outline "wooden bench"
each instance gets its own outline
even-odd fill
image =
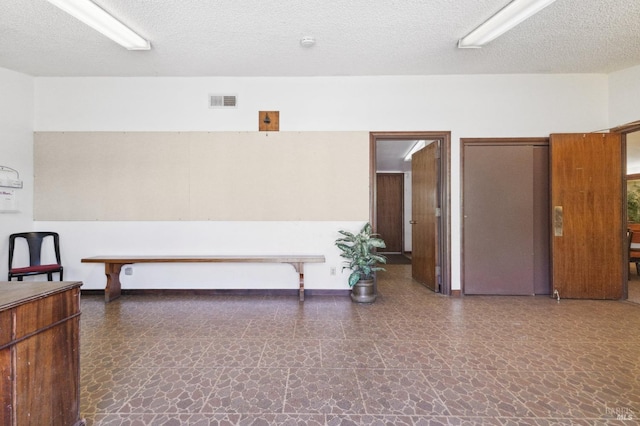
[[[321,255],[251,255],[247,256],[231,255],[203,255],[201,256],[97,256],[80,259],[82,263],[104,263],[107,280],[105,291],[105,301],[109,302],[119,297],[121,293],[120,271],[123,266],[138,263],[286,263],[292,265],[299,274],[299,300],[304,302],[304,263],[325,263],[325,257]]]

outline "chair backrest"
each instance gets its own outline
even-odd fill
[[[640,230],[635,229],[637,230],[630,229],[631,237],[631,243],[635,246],[633,247],[637,247],[636,245],[640,243]]]
[[[39,232],[30,232],[11,234],[9,238],[9,269],[12,269],[15,244],[16,239],[21,238],[25,239],[28,245],[29,250],[30,266],[34,266],[41,265],[41,255],[44,239],[48,237],[52,237],[56,260],[56,264],[61,264],[60,250],[59,245],[59,234],[55,232],[45,232],[41,231]]]

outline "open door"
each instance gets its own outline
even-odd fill
[[[552,233],[552,287],[554,294],[562,298],[609,299],[619,299],[623,296],[625,262],[623,237],[625,229],[623,225],[622,156],[621,136],[617,133],[555,134],[550,136]]]
[[[439,141],[435,141],[412,156],[412,230],[412,275],[414,279],[434,291],[439,292],[440,276],[437,270],[438,261],[437,256],[438,221],[437,217],[438,203],[438,180],[439,172],[438,167]]]

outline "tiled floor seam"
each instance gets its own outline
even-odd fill
[[[282,404],[282,413],[285,413],[285,410],[287,402],[287,396],[289,392],[289,382],[291,375],[291,368],[287,368],[287,376],[285,384],[283,399]]]
[[[368,414],[368,405],[363,393],[362,389],[362,385],[357,373],[357,369],[353,369],[358,389],[360,399],[362,402],[365,414],[365,415]]]

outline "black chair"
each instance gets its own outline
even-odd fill
[[[47,274],[49,282],[53,280],[53,273],[58,272],[60,281],[63,281],[63,267],[61,263],[59,244],[59,234],[55,232],[27,232],[21,233],[11,234],[9,238],[9,265],[8,280],[11,281],[13,277],[17,277],[18,281],[22,281],[24,276],[29,276],[43,274]],[[30,259],[29,266],[21,267],[13,267],[13,260],[16,240],[21,238],[26,240],[28,246]],[[43,243],[46,237],[52,237],[55,254],[57,264],[51,264],[41,265],[41,255]]]

